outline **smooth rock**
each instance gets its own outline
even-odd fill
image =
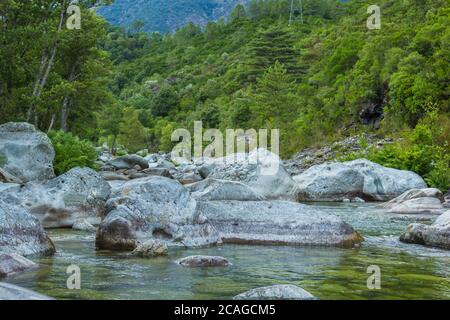
[[[254,289],[238,295],[234,297],[234,300],[315,300],[314,296],[305,290],[297,286],[293,285],[275,285],[273,286],[263,287]]]
[[[7,123],[0,126],[0,168],[17,182],[24,183],[32,181],[39,181],[54,178],[53,163],[55,152],[50,140],[47,135],[36,129],[33,125],[26,123]]]
[[[27,209],[17,204],[17,200],[10,196],[2,196],[0,199],[0,252],[5,253],[15,253],[23,256],[38,255],[52,255],[55,251],[55,247],[37,218],[30,214]]]
[[[150,175],[156,176],[160,176],[169,178],[173,179],[173,178],[169,170],[164,168],[149,168],[144,170],[143,169],[143,173]]]
[[[167,256],[168,254],[168,248],[166,244],[160,241],[156,240],[149,240],[141,244],[138,244],[136,248],[132,253],[132,255],[134,255],[142,257],[150,257]]]
[[[125,175],[111,172],[102,172],[100,173],[103,179],[107,181],[127,181],[131,179]]]
[[[129,250],[134,250],[138,244],[151,240],[161,240],[169,246],[198,247],[220,243],[220,237],[216,230],[212,227],[204,216],[196,212],[197,203],[190,195],[188,191],[177,181],[162,177],[153,176],[143,179],[131,180],[120,185],[112,191],[111,197],[107,204],[108,213],[105,219],[101,224],[97,233],[96,244],[98,249]]]
[[[140,156],[136,155],[125,155],[109,161],[108,164],[116,168],[117,169],[131,169],[138,165],[143,169],[145,169],[149,167],[149,165],[148,161],[144,158]]]
[[[388,168],[382,166],[364,159],[361,159],[343,163],[352,169],[356,170],[364,176],[364,185],[363,190],[364,198],[368,200],[383,201],[388,201],[398,196],[411,189],[423,189],[427,188],[427,184],[425,182],[420,176],[413,172]]]
[[[298,183],[297,201],[341,201],[344,199],[359,197],[363,197],[364,176],[357,171],[341,163],[328,163],[320,165],[314,166],[307,170],[301,174],[292,178]]]
[[[32,183],[25,186],[18,195],[22,203],[29,208],[31,213],[39,218],[45,228],[59,228],[72,227],[75,222],[79,220],[85,220],[94,225],[98,225],[104,216],[105,212],[105,205],[110,193],[111,187],[98,173],[91,169],[87,168],[75,168],[58,177],[43,184]]]
[[[443,204],[444,198],[442,193],[440,190],[432,188],[428,188],[426,189],[412,189],[404,193],[400,196],[384,204],[380,205],[381,208],[388,209],[390,213],[409,214],[442,214],[445,210]]]
[[[265,198],[261,195],[259,195],[248,186],[240,182],[212,179],[208,178],[208,179],[186,186],[186,187],[191,193],[191,194],[195,199],[204,201],[219,200],[255,201],[264,200]]]
[[[0,253],[0,279],[15,274],[31,269],[38,267],[35,263],[19,255],[12,253],[8,254],[4,254]]]
[[[407,243],[411,243],[418,244],[450,250],[450,209],[437,218],[437,219],[432,225],[418,224],[417,223],[409,225],[406,232],[400,237],[400,241]]]
[[[45,296],[33,291],[20,287],[11,284],[0,282],[0,300],[55,300],[51,298],[46,296]]]
[[[224,243],[247,244],[280,245],[309,246],[307,245],[345,247],[350,248],[360,243],[363,239],[353,228],[338,217],[322,213],[313,207],[292,202],[280,201],[200,201],[198,205],[198,212],[206,217],[219,232]]]
[[[195,183],[203,180],[203,178],[199,175],[193,172],[191,172],[189,173],[183,174],[178,178],[177,179],[181,184],[186,185]]]
[[[230,261],[229,261],[225,258],[218,256],[204,256],[199,255],[195,256],[191,256],[177,260],[176,263],[177,263],[184,267],[191,267],[189,268],[198,267],[227,267],[232,265]]]
[[[73,230],[91,232],[96,232],[97,228],[91,224],[86,220],[79,220],[75,222],[72,227]]]
[[[276,155],[265,149],[258,149],[246,154],[234,154],[225,158],[210,160],[210,165],[214,164],[214,168],[208,176],[208,178],[241,182],[249,186],[252,190],[268,199],[282,199],[291,200],[295,199],[297,185],[288,172],[284,169],[281,159]]]

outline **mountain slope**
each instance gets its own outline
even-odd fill
[[[144,30],[147,31],[171,32],[191,22],[204,26],[209,21],[215,21],[223,17],[227,17],[236,5],[240,3],[245,4],[249,0],[173,0],[169,1],[165,0],[116,0],[112,5],[103,7],[98,9],[98,13],[103,16],[113,25],[128,26],[132,26],[135,21],[140,21],[144,22]]]

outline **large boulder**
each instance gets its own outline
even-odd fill
[[[154,176],[147,178],[134,180],[118,185],[112,192],[111,197],[107,204],[108,214],[97,232],[96,243],[98,249],[129,250],[134,250],[138,244],[151,240],[160,240],[171,246],[195,247],[215,244],[221,241],[219,235],[204,216],[196,212],[196,202],[179,182],[163,177]]]
[[[24,300],[28,301],[33,300],[53,300],[52,298],[45,296],[33,291],[20,287],[11,284],[0,282],[0,300],[11,300],[15,301],[20,300]]]
[[[140,156],[136,155],[125,155],[109,161],[108,164],[112,166],[116,169],[131,169],[138,165],[141,169],[145,169],[149,168],[149,164],[147,160],[144,158]]]
[[[342,201],[343,199],[347,199],[359,197],[363,197],[364,177],[360,172],[340,163],[329,163],[312,167],[301,174],[292,178],[298,183],[297,201]]]
[[[295,194],[298,186],[283,166],[280,158],[274,154],[265,149],[258,149],[246,154],[234,154],[224,158],[204,161],[211,166],[211,171],[208,176],[208,178],[241,182],[248,185],[255,192],[269,199],[283,199],[290,200],[295,199]]]
[[[379,206],[382,208],[387,209],[390,213],[409,214],[442,214],[445,210],[443,205],[444,197],[440,190],[432,188],[428,188],[426,189],[412,189],[404,193],[400,196]]]
[[[291,245],[304,246],[308,245],[325,246],[352,247],[362,241],[362,237],[353,228],[338,217],[322,213],[312,207],[293,202],[279,201],[203,201],[198,203],[198,210],[200,214],[204,215],[219,232],[224,243],[276,245]]]
[[[106,202],[110,194],[111,187],[98,173],[91,169],[87,168],[75,168],[60,176],[45,183],[31,183],[26,185],[17,196],[25,206],[27,206],[32,214],[39,218],[45,228],[53,228],[72,227],[76,221],[84,220],[94,225],[98,225],[104,216]]]
[[[255,201],[264,200],[265,198],[254,191],[248,186],[240,182],[213,179],[209,178],[208,179],[186,186],[186,187],[191,193],[191,194],[195,199],[204,201],[219,200]]]
[[[13,179],[17,182],[25,183],[31,181],[40,181],[53,178],[54,174],[52,163],[55,156],[55,152],[49,138],[43,133],[35,129],[35,127],[27,123],[7,123],[0,126],[0,169],[2,169],[3,175],[7,175],[9,179]]]
[[[364,177],[364,182],[363,193],[368,200],[383,201],[388,201],[398,196],[411,189],[422,189],[427,188],[427,184],[425,182],[420,176],[413,172],[388,168],[382,166],[364,159],[355,160],[353,161],[343,163],[353,169],[361,173]]]
[[[9,254],[0,253],[0,279],[12,275],[28,270],[38,267],[35,263],[19,255],[13,253]]]
[[[254,289],[238,295],[233,298],[235,300],[315,300],[314,296],[305,290],[297,286],[293,285],[273,285],[275,286],[262,287]]]
[[[15,253],[23,256],[36,255],[49,255],[55,253],[55,247],[40,223],[38,219],[31,215],[27,209],[17,204],[17,200],[10,196],[3,196],[0,199],[0,252],[5,253]]]
[[[401,241],[407,243],[412,243],[441,248],[445,249],[450,250],[450,211],[446,211],[445,213],[438,217],[436,221],[432,225],[418,224],[412,224],[408,226],[407,230],[400,238]]]

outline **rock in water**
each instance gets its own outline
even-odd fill
[[[143,169],[145,169],[149,168],[149,166],[148,161],[144,158],[140,156],[136,155],[128,155],[120,157],[119,157],[113,160],[111,160],[107,163],[117,169],[131,169],[138,165]]]
[[[54,174],[52,163],[55,156],[54,150],[50,140],[45,134],[35,129],[35,127],[27,123],[7,123],[0,126],[0,168],[4,170],[10,177],[15,177],[16,182],[24,183],[32,181],[40,181],[53,178]]]
[[[355,170],[356,170],[364,176],[364,183],[363,192],[366,199],[378,201],[388,201],[398,196],[411,189],[422,189],[427,188],[425,181],[420,176],[413,172],[388,168],[382,166],[364,159],[360,159],[353,161],[343,163],[347,166]]]
[[[45,296],[30,290],[13,285],[8,283],[0,282],[0,300],[53,300],[52,298]]]
[[[89,232],[96,232],[97,228],[91,224],[86,220],[79,220],[75,222],[72,227],[73,230]]]
[[[234,297],[234,300],[315,300],[314,296],[305,290],[297,286],[293,285],[275,285],[273,286],[263,287],[254,289],[238,295]]]
[[[215,244],[221,242],[218,232],[212,227],[204,216],[196,212],[196,202],[179,182],[163,177],[153,176],[148,178],[132,180],[124,183],[113,189],[111,197],[107,204],[108,214],[97,232],[96,244],[98,249],[129,250],[134,250],[138,244],[150,240],[161,240],[169,246],[195,247]]]
[[[312,207],[296,203],[283,201],[260,201],[256,202],[250,201],[203,201],[198,203],[198,210],[200,214],[204,215],[219,232],[224,243],[276,245],[312,245],[323,246],[352,247],[362,241],[362,237],[349,225],[337,217],[321,213]]]
[[[246,154],[234,154],[225,158],[210,160],[214,166],[208,178],[241,182],[249,186],[255,192],[269,199],[282,199],[291,200],[295,199],[295,194],[297,189],[297,185],[290,175],[283,166],[280,158],[274,154],[265,149],[258,149]]]
[[[177,263],[184,267],[227,267],[233,265],[227,259],[222,257],[216,256],[190,256],[176,261],[176,263]]]
[[[409,214],[442,214],[445,210],[443,205],[444,197],[440,190],[432,188],[427,189],[413,189],[406,192],[400,196],[379,206],[382,208],[387,209],[392,213]]]
[[[312,167],[301,174],[292,178],[298,183],[297,201],[341,201],[348,198],[363,197],[364,176],[357,171],[341,163],[329,163]]]
[[[0,253],[0,279],[5,277],[31,269],[38,267],[35,263],[19,255],[13,253],[9,254],[4,254]]]
[[[39,218],[45,228],[53,228],[72,227],[76,221],[85,220],[93,225],[98,225],[104,216],[106,202],[110,195],[111,187],[98,173],[91,169],[87,168],[74,168],[68,172],[54,179],[42,184],[33,183],[25,186],[21,192],[17,195],[24,205],[30,208],[30,212],[34,215]]]
[[[450,250],[450,211],[446,211],[445,213],[438,217],[436,221],[431,225],[417,224],[412,224],[408,226],[407,230],[400,238],[401,242],[419,244],[433,247],[437,247],[445,249]]]
[[[11,200],[2,198],[0,201],[0,252],[5,253],[15,253],[23,256],[36,255],[49,255],[55,253],[55,248],[52,242],[42,227],[38,219],[33,216],[24,208],[9,201],[15,201],[15,199]]]
[[[133,250],[132,255],[134,255],[142,257],[150,257],[167,256],[168,254],[168,249],[167,245],[163,242],[156,240],[149,240],[144,243],[138,245],[134,251]]]
[[[195,199],[204,201],[219,200],[255,201],[264,200],[265,198],[261,195],[259,195],[248,186],[244,184],[239,182],[222,180],[212,179],[208,178],[208,179],[186,186],[186,188],[190,191],[192,195]]]

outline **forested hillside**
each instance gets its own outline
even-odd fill
[[[234,7],[240,3],[245,4],[249,0],[173,0],[169,1],[165,0],[115,0],[113,4],[109,6],[103,6],[96,11],[106,18],[111,24],[134,30],[141,29],[145,31],[165,33],[174,31],[190,22],[203,26],[209,21],[216,21],[222,18],[226,18]]]
[[[83,30],[58,30],[59,12],[55,7],[24,6],[22,1],[7,0],[0,4],[0,43],[0,98],[1,122],[23,120],[31,121],[43,130],[62,129],[98,144],[118,142],[132,152],[142,149],[169,151],[172,147],[171,134],[176,127],[192,128],[194,120],[202,120],[205,128],[281,128],[281,151],[285,158],[308,146],[325,144],[343,137],[369,132],[403,138],[399,143],[381,150],[365,150],[365,156],[383,164],[416,171],[427,178],[430,184],[445,188],[450,182],[449,155],[450,124],[449,113],[450,6],[447,0],[378,0],[382,15],[382,30],[369,30],[366,25],[368,1],[304,0],[304,24],[298,20],[289,26],[289,0],[250,1],[248,7],[236,6],[228,21],[210,22],[203,29],[190,23],[173,34],[160,35],[110,26],[88,9],[101,1],[83,1]],[[41,1],[49,4],[56,1]]]

